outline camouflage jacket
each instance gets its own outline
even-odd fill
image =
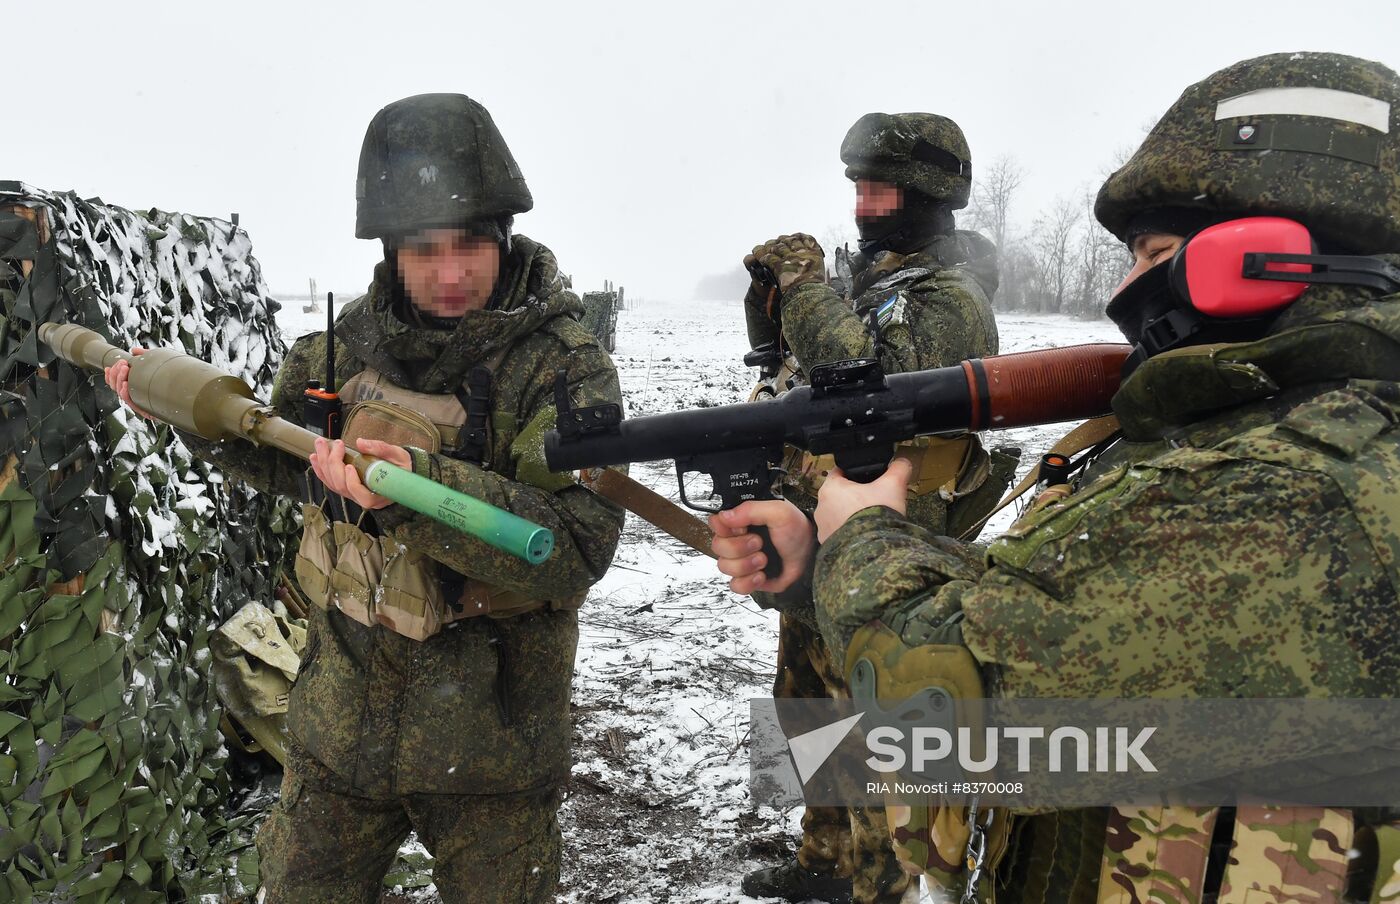
[[[969,551],[877,506],[858,513],[822,546],[816,567],[818,615],[825,636],[849,670],[861,650],[848,648],[857,628],[878,621],[896,631],[905,649],[933,643],[963,644],[978,662],[988,694],[1022,697],[1393,697],[1400,686],[1400,649],[1382,626],[1393,622],[1400,571],[1400,433],[1392,428],[1400,418],[1400,297],[1370,298],[1364,291],[1313,288],[1258,342],[1184,349],[1151,359],[1130,376],[1113,400],[1125,437],[1072,495],[1022,518],[978,560]],[[1061,889],[1097,884],[1105,829],[1104,811],[1065,811],[1029,819],[1004,874],[1012,884],[1001,900],[1032,900],[1039,892],[1016,887],[1028,858],[1041,858]],[[1078,840],[1046,858],[1067,831]],[[1110,837],[1132,842],[1120,825]]]
[[[888,374],[949,366],[967,358],[997,354],[998,334],[991,303],[998,284],[995,246],[975,232],[961,231],[938,237],[924,249],[905,255],[885,251],[872,261],[856,257],[850,301],[824,283],[808,283],[791,290],[781,301],[782,339],[803,367],[861,357],[878,357]],[[756,346],[773,339],[771,322],[758,315],[754,305],[746,305],[750,340]],[[880,345],[865,321],[871,311],[878,311]]]
[[[885,251],[870,262],[858,256],[853,271],[853,301],[842,297],[826,284],[803,284],[782,298],[781,319],[783,340],[803,368],[860,357],[877,357],[888,374],[949,366],[966,359],[997,354],[1000,343],[991,303],[998,284],[995,246],[977,233],[960,231],[939,237],[919,251],[905,255]],[[910,519],[937,534],[949,530],[949,505],[935,492],[910,500]],[[959,507],[958,529],[979,519],[995,503],[1010,476],[1015,460],[1008,462],[1006,473]],[[763,594],[761,601],[810,620],[810,583],[805,582],[779,596]],[[809,514],[816,509],[816,489],[791,467],[784,483],[784,495]],[[764,322],[753,305],[747,305],[750,338],[757,345],[766,341]],[[866,319],[876,311],[880,344]]]
[[[552,529],[557,544],[550,560],[534,566],[395,504],[368,515],[403,545],[426,554],[461,575],[541,599],[561,599],[584,591],[607,571],[620,535],[623,512],[565,476],[551,474],[543,462],[543,436],[555,423],[553,384],[556,371],[565,370],[573,400],[580,406],[621,401],[612,361],[577,321],[582,305],[562,284],[552,252],[527,238],[515,235],[503,302],[496,309],[469,312],[453,330],[409,326],[390,309],[386,264],[381,264],[368,294],[345,308],[336,325],[336,388],[368,365],[416,392],[451,393],[474,367],[508,350],[495,369],[487,468],[440,454],[415,454],[414,471]],[[545,611],[509,618],[474,618],[460,621],[422,643],[333,613],[314,609],[303,665],[293,689],[287,724],[297,746],[357,792],[372,796],[409,793],[509,793],[564,779],[569,767],[569,696],[577,626],[573,611]],[[308,468],[288,454],[231,443],[216,445],[185,437],[194,452],[260,489],[303,496]],[[279,371],[270,403],[282,417],[301,422],[300,390],[324,371],[325,337],[320,333],[298,339]]]

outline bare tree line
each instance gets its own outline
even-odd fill
[[[1014,156],[1003,155],[982,171],[975,180],[971,202],[964,216],[964,226],[983,232],[998,245],[1000,284],[993,303],[997,310],[1066,314],[1083,317],[1101,317],[1109,295],[1128,270],[1128,257],[1120,242],[1098,224],[1092,213],[1094,194],[1088,187],[1059,198],[1032,219],[1029,231],[1016,230],[1012,211],[1026,172]]]
[[[1002,155],[976,174],[969,206],[959,214],[959,226],[982,232],[997,245],[1000,284],[993,301],[996,311],[1008,312],[1060,313],[1085,318],[1101,318],[1110,295],[1129,270],[1128,254],[1119,241],[1099,225],[1093,214],[1094,190],[1087,185],[1060,197],[1031,218],[1029,230],[1019,228],[1015,205],[1028,172],[1013,155]],[[702,278],[693,294],[694,298],[741,298],[748,284],[748,274],[738,267]],[[829,225],[817,236],[831,263],[836,248],[855,246],[857,232],[853,220]],[[1099,175],[1105,177],[1128,159],[1132,148],[1121,148]]]

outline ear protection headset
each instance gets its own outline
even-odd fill
[[[1218,223],[1192,234],[1172,258],[1138,277],[1111,300],[1105,312],[1137,347],[1135,363],[1172,348],[1215,341],[1237,341],[1260,336],[1269,318],[1294,302],[1314,283],[1367,287],[1388,293],[1400,291],[1400,268],[1372,256],[1319,255],[1308,229],[1299,222],[1279,217],[1249,217]]]

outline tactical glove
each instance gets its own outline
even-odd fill
[[[825,281],[824,253],[818,241],[802,232],[778,237],[754,248],[752,253],[745,258],[745,266],[753,273],[756,266],[771,272],[776,282],[780,294],[805,283],[820,283]]]

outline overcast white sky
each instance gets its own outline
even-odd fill
[[[1152,3],[1098,2],[721,3],[367,2],[110,3],[9,1],[1,19],[7,40],[7,134],[0,148],[0,176],[138,209],[154,207],[225,217],[238,210],[273,291],[304,293],[308,276],[325,289],[358,294],[368,282],[380,245],[353,238],[355,170],[364,129],[377,108],[406,95],[435,91],[468,93],[490,109],[527,177],[537,206],[517,220],[517,230],[551,246],[581,291],[610,279],[649,299],[687,299],[701,276],[735,266],[752,244],[797,229],[820,235],[850,221],[854,195],[837,154],[844,132],[864,112],[923,110],[952,116],[967,132],[976,166],[1013,153],[1030,173],[1014,213],[1024,224],[1057,196],[1095,186],[1116,149],[1134,144],[1186,85],[1235,60],[1273,51],[1333,50],[1400,65],[1400,3],[1274,0]]]

